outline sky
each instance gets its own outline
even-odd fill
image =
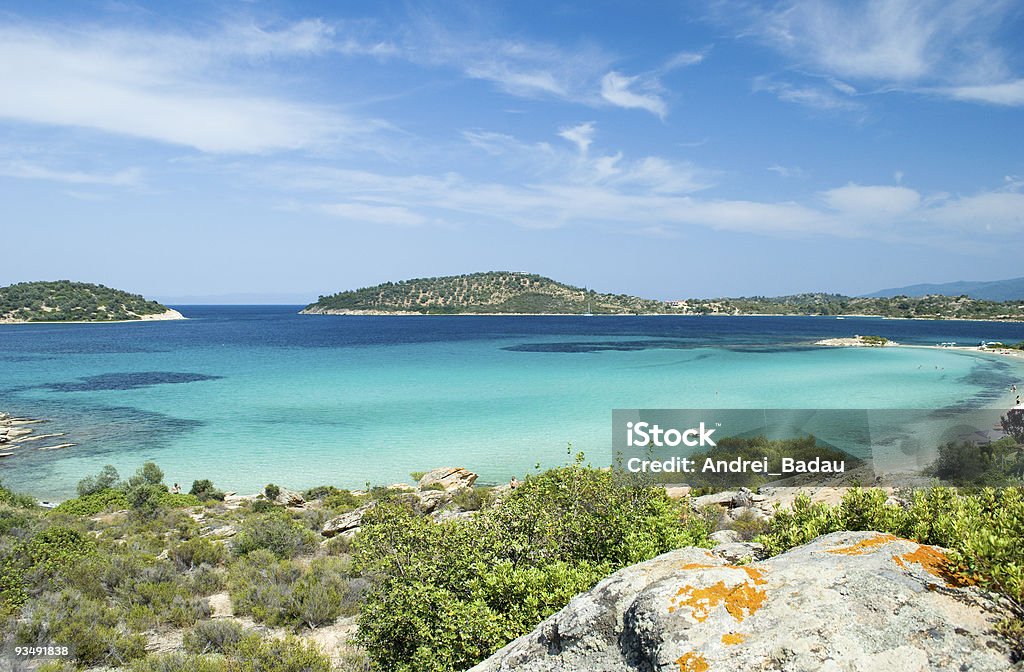
[[[98,282],[171,302],[307,302],[318,296],[392,280],[490,270],[524,270],[597,290],[666,299],[827,291],[854,294],[917,283],[1024,276],[1024,3],[992,0],[826,2],[477,2],[46,2],[0,2],[0,284],[53,278]]]

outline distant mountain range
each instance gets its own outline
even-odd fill
[[[897,288],[885,289],[864,296],[873,298],[878,297],[887,297],[902,296],[917,297],[931,295],[958,296],[965,295],[971,298],[996,301],[1024,300],[1024,277],[994,281],[961,281],[937,284],[920,284]]]

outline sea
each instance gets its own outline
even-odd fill
[[[1009,387],[1024,381],[1024,360],[970,352],[921,348],[845,348],[813,346],[818,339],[873,333],[908,345],[1024,341],[1024,323],[812,317],[640,316],[352,316],[298,315],[299,306],[175,306],[188,320],[144,323],[0,325],[0,411],[47,420],[34,430],[65,436],[29,443],[0,461],[0,481],[13,489],[53,500],[73,496],[77,481],[111,463],[126,477],[146,461],[153,461],[186,490],[194,479],[209,478],[221,489],[253,494],[269,482],[297,490],[323,484],[352,488],[412,481],[411,473],[444,466],[463,466],[479,474],[481,483],[500,483],[537,469],[566,463],[579,451],[593,464],[610,463],[612,409],[791,408],[945,409],[998,406],[1008,403]],[[76,444],[56,451],[38,449],[62,443]]]

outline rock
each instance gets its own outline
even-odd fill
[[[717,544],[724,544],[740,542],[742,541],[742,537],[737,531],[727,529],[715,532],[709,535],[709,538]]]
[[[725,491],[723,492],[696,497],[691,500],[691,504],[697,511],[707,506],[715,505],[725,507],[731,507],[733,499],[738,493],[737,491]]]
[[[364,514],[373,507],[373,504],[368,504],[351,511],[341,514],[327,521],[324,525],[321,531],[322,536],[330,538],[349,531],[354,530],[360,527]]]
[[[304,506],[305,502],[304,498],[300,493],[283,488],[281,488],[279,494],[275,497],[274,502],[279,505],[290,507],[300,508]]]
[[[407,483],[394,483],[387,486],[387,490],[394,490],[402,492],[412,492],[416,489]]]
[[[452,494],[446,491],[429,490],[418,492],[418,507],[422,513],[428,514],[433,512],[452,501]]]
[[[423,476],[419,481],[419,486],[421,490],[433,485],[438,484],[448,491],[458,490],[464,488],[472,487],[478,477],[478,475],[463,468],[447,467],[432,470]]]
[[[751,542],[735,541],[737,542],[721,543],[717,545],[712,549],[712,553],[725,560],[732,563],[747,563],[757,560],[764,559],[767,555],[763,545],[759,543]]]
[[[689,495],[692,489],[691,486],[685,485],[666,485],[664,489],[665,489],[667,496],[673,499],[681,499]]]
[[[666,670],[686,672],[724,670],[851,671],[897,670],[911,672],[938,670],[1004,671],[1012,667],[1010,646],[992,630],[1009,613],[980,590],[964,585],[946,569],[943,550],[875,532],[837,532],[771,559],[738,567],[703,549],[683,548],[617,572],[572,600],[566,607],[474,668],[471,672],[628,672]]]
[[[760,508],[752,506],[740,506],[727,510],[726,515],[729,520],[734,521],[738,519],[745,514],[759,520],[766,520],[769,516]]]
[[[207,601],[210,611],[210,618],[226,618],[234,616],[233,607],[229,594],[225,592],[213,594],[207,597]]]

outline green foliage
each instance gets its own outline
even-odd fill
[[[313,532],[292,520],[285,515],[274,511],[248,518],[243,523],[234,541],[235,552],[239,555],[245,555],[259,549],[266,549],[280,558],[290,558],[302,552],[311,551],[317,545],[317,537]]]
[[[123,491],[108,488],[82,495],[78,498],[67,500],[55,507],[54,512],[78,516],[92,516],[104,511],[125,509],[130,507],[129,500]]]
[[[179,569],[186,570],[194,569],[204,564],[213,566],[225,564],[229,555],[227,550],[223,544],[214,542],[202,537],[196,537],[173,546],[169,551],[169,557]]]
[[[779,510],[770,521],[768,532],[757,538],[772,555],[812,540],[822,534],[843,530],[873,530],[948,548],[956,570],[985,587],[1003,594],[1015,604],[1019,619],[1024,616],[1024,490],[1014,487],[997,490],[987,487],[973,494],[960,493],[950,488],[936,488],[914,492],[907,507],[887,505],[884,491],[851,489],[838,506],[812,503],[804,494],[798,497],[791,511]],[[1016,632],[1012,623],[1007,628]]]
[[[225,497],[225,493],[215,488],[211,480],[207,479],[194,480],[191,488],[188,494],[193,496],[200,500],[205,501],[213,500],[218,501],[223,501]]]
[[[280,495],[281,489],[278,485],[273,484],[269,484],[264,487],[263,493],[268,500],[274,500]]]
[[[567,314],[598,313],[621,314],[670,312],[671,308],[665,302],[624,295],[603,294],[561,283],[539,275],[516,272],[489,272],[454,276],[415,279],[343,292],[330,296],[322,296],[309,309],[359,311],[406,312],[445,314],[472,313],[563,313]]]
[[[164,473],[154,462],[146,461],[129,480],[128,485],[131,486],[146,485],[163,486]]]
[[[932,475],[949,484],[961,486],[998,486],[1019,483],[1024,465],[1022,461],[1020,447],[1010,435],[986,445],[979,445],[971,441],[950,442],[939,446],[936,460],[923,472]]]
[[[13,507],[26,508],[33,508],[37,507],[36,500],[30,496],[16,493],[6,488],[0,482],[0,505],[5,505]]]
[[[491,498],[492,492],[492,488],[481,487],[476,488],[462,488],[454,494],[452,500],[455,505],[466,511],[474,511],[479,510],[487,506]]]
[[[417,514],[411,505],[398,501],[380,503],[365,516],[361,533],[354,542],[357,566],[377,579],[361,607],[359,638],[378,668],[401,672],[454,670],[467,668],[526,631],[611,571],[682,545],[706,543],[709,527],[698,519],[688,519],[683,508],[658,488],[651,488],[619,474],[586,467],[578,464],[529,477],[496,508],[486,508],[471,519],[435,523]]]
[[[875,335],[866,335],[860,336],[860,340],[864,345],[873,346],[884,346],[888,343],[888,339],[884,337]]]
[[[317,650],[315,646],[292,636],[281,639],[262,639],[258,636],[252,635],[243,638],[232,650],[230,655],[232,672],[330,672],[330,659]]]
[[[266,550],[258,550],[234,563],[229,575],[229,588],[236,613],[252,615],[255,620],[271,625],[313,628],[331,623],[340,616],[354,614],[366,583],[352,576],[347,561],[334,557],[318,558],[305,567],[292,561],[278,559]]]
[[[114,488],[120,480],[120,476],[116,468],[109,464],[104,466],[98,474],[94,477],[87,477],[78,482],[77,489],[79,497],[84,497]]]
[[[228,620],[204,620],[197,623],[194,628],[186,633],[183,638],[183,647],[187,652],[195,654],[225,653],[231,649],[247,635],[246,629],[237,622]]]
[[[231,672],[227,660],[219,656],[192,655],[174,652],[152,655],[134,661],[128,669],[132,672]]]
[[[8,318],[32,321],[62,321],[75,320],[98,321],[139,319],[144,315],[159,314],[168,311],[167,307],[138,295],[94,284],[64,281],[50,282],[29,282],[0,287],[0,319]]]
[[[115,609],[75,592],[64,591],[59,593],[47,593],[33,602],[23,615],[16,628],[15,640],[22,645],[45,645],[56,642],[68,645],[72,648],[76,662],[88,666],[120,666],[145,654],[145,638],[140,635],[126,633],[118,624],[118,614]]]

